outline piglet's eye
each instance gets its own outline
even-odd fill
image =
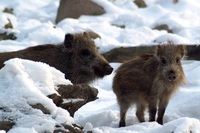
[[[165,65],[167,64],[167,60],[163,57],[161,58],[161,62],[164,66]]]
[[[176,63],[180,63],[180,58],[177,57],[176,59]]]
[[[85,49],[81,51],[81,55],[84,56],[91,56],[92,55],[91,51],[87,50],[89,49]]]

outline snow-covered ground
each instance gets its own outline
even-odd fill
[[[136,133],[140,132],[149,133],[167,133],[171,132],[178,133],[200,133],[200,61],[183,61],[183,66],[188,83],[187,85],[181,87],[179,91],[172,97],[166,111],[164,119],[164,125],[160,125],[155,122],[151,122],[139,123],[135,115],[135,106],[127,113],[127,127],[122,128],[118,128],[119,116],[118,106],[116,102],[116,98],[112,91],[112,82],[113,74],[91,84],[99,90],[99,99],[84,106],[75,113],[75,118],[73,119],[69,116],[68,112],[57,107],[45,96],[55,91],[53,88],[57,84],[63,82],[67,84],[69,83],[60,72],[44,64],[25,60],[15,59],[7,62],[4,68],[0,69],[0,96],[0,106],[5,107],[10,106],[10,117],[17,120],[17,126],[9,132],[12,133],[28,133],[43,132],[46,127],[50,130],[56,122],[62,122],[67,121],[72,124],[73,120],[83,126],[85,131],[91,130],[95,133]],[[130,0],[92,0],[103,6],[107,13],[100,16],[82,16],[78,19],[65,19],[56,25],[55,21],[59,0],[33,0],[35,1],[16,0],[8,1],[4,0],[0,0],[0,30],[8,23],[8,19],[10,19],[14,28],[7,31],[16,33],[17,40],[10,40],[0,41],[0,52],[17,50],[36,45],[53,43],[54,45],[63,41],[65,33],[74,33],[88,30],[92,30],[98,33],[102,39],[97,38],[95,41],[101,52],[105,52],[116,47],[126,46],[149,45],[168,40],[172,40],[176,43],[191,44],[196,44],[200,43],[200,0],[179,0],[175,5],[172,0],[145,0],[149,7],[140,9]],[[51,114],[47,116],[36,110],[32,110],[30,115],[25,112],[30,109],[29,104],[40,102],[50,110]],[[153,30],[154,26],[166,23],[174,33],[168,33],[164,31]],[[14,9],[14,15],[2,12],[5,7]],[[121,64],[115,63],[110,63],[115,69]],[[21,110],[14,109],[20,106]],[[120,26],[125,26],[125,28],[120,28]]]
[[[43,63],[26,60],[18,59],[12,59],[4,63],[6,65],[0,71],[0,104],[1,109],[0,112],[0,120],[12,120],[16,122],[16,127],[9,131],[11,133],[21,133],[22,131],[27,133],[44,132],[53,132],[54,128],[57,123],[63,123],[67,122],[69,123],[74,123],[74,118],[70,117],[68,111],[65,110],[56,106],[51,99],[45,97],[50,94],[56,93],[56,85],[63,84],[71,84],[71,82],[65,79],[64,74],[54,68],[53,68],[48,65]],[[42,104],[50,113],[50,115],[45,114],[40,110],[34,109],[30,106],[38,103]]]

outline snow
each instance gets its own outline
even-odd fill
[[[57,107],[56,106],[51,99],[50,99],[45,96],[55,93],[57,93],[55,89],[56,85],[63,84],[70,84],[72,83],[64,78],[64,74],[54,68],[51,67],[46,64],[39,62],[35,62],[27,60],[18,59],[16,58],[5,62],[5,66],[0,70],[0,82],[1,86],[0,91],[1,120],[6,120],[13,119],[16,123],[16,125],[21,125],[14,128],[11,132],[16,132],[22,130],[26,130],[23,128],[28,128],[27,131],[31,127],[32,132],[43,132],[47,131],[52,132],[56,123],[60,122],[65,123],[63,122],[68,122],[69,124],[74,122],[73,118],[70,117],[68,111]],[[42,104],[46,109],[50,111],[50,115],[44,114],[38,109],[34,109],[30,106],[38,103]],[[48,129],[44,128],[48,125]]]
[[[57,93],[55,89],[57,84],[71,84],[71,82],[64,79],[64,74],[46,64],[42,63],[19,59],[13,59],[6,62],[4,67],[0,71],[0,106],[5,108],[7,112],[1,115],[0,119],[15,119],[17,125],[8,132],[13,133],[19,132],[22,133],[51,132],[56,123],[63,122],[71,123],[76,122],[84,127],[85,132],[91,130],[95,133],[166,133],[170,132],[179,133],[187,133],[189,132],[196,133],[200,132],[200,114],[199,110],[200,100],[200,61],[183,61],[183,66],[188,83],[184,86],[181,86],[178,92],[171,98],[164,117],[164,125],[160,125],[155,122],[149,122],[139,123],[135,115],[135,106],[127,113],[127,127],[122,128],[118,128],[119,116],[119,111],[115,96],[112,90],[112,79],[115,73],[112,74],[91,84],[99,90],[98,99],[85,105],[76,112],[74,118],[71,118],[66,110],[57,107],[51,100],[46,97],[47,94]],[[176,43],[189,44],[198,44],[200,41],[200,37],[199,33],[200,29],[200,0],[180,0],[175,5],[172,0],[144,0],[147,4],[148,8],[139,8],[130,0],[92,0],[100,5],[105,9],[107,13],[99,16],[88,16],[84,15],[77,19],[65,19],[57,24],[55,24],[55,20],[59,3],[59,0],[36,0],[32,1],[16,0],[8,1],[0,0],[0,33],[6,31],[9,33],[13,33],[17,36],[17,40],[6,40],[0,41],[0,52],[19,50],[31,46],[42,44],[61,44],[66,33],[75,33],[90,30],[94,31],[102,37],[94,40],[101,53],[103,53],[117,47],[122,47],[157,44],[157,43],[171,40]],[[31,108],[30,104],[34,104],[39,103],[46,107],[50,112],[50,114],[44,114],[39,110]],[[174,33],[168,33],[164,30],[161,31],[153,29],[156,25],[166,24]],[[5,7],[14,9],[14,15],[2,12]],[[9,21],[10,20],[14,29],[2,29]],[[111,63],[115,70],[119,67],[120,63]]]

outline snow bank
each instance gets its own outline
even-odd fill
[[[200,122],[200,121],[196,119],[192,118],[180,118],[176,120],[175,120],[165,124],[166,125],[155,127],[157,128],[153,128],[151,131],[147,131],[144,133],[167,133],[171,132],[178,133],[196,133],[200,132],[200,126],[199,128]]]
[[[16,126],[9,132],[33,132],[31,133],[40,132],[52,132],[54,129],[56,123],[69,123],[69,124],[74,122],[73,118],[70,117],[68,111],[57,107],[52,100],[46,97],[48,95],[53,93],[57,93],[55,89],[57,84],[70,84],[72,83],[64,78],[64,74],[57,70],[43,63],[26,60],[18,59],[12,59],[5,62],[5,66],[0,70],[0,107],[1,105],[0,114],[1,114],[0,119],[3,120],[11,120],[15,122]],[[46,109],[50,111],[50,114],[43,114],[41,110],[34,109],[30,106],[38,103],[42,104]]]
[[[108,127],[94,128],[93,127],[91,124],[87,123],[85,128],[85,132],[86,131],[92,130],[95,133],[131,133],[167,133],[173,132],[176,133],[188,133],[190,132],[195,133],[199,133],[200,129],[199,125],[200,123],[200,121],[196,119],[188,118],[181,118],[176,120],[175,120],[168,123],[162,126],[156,123],[157,122],[152,122],[150,123],[146,122],[139,124],[134,125],[122,128],[112,128]]]

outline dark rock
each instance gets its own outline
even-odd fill
[[[179,2],[179,0],[173,0],[174,5],[175,4]]]
[[[59,124],[61,125],[56,125],[55,129],[53,133],[84,133],[82,130],[83,128],[75,124],[70,125],[66,124]]]
[[[105,10],[101,7],[95,3],[90,0],[60,0],[60,4],[58,10],[56,19],[56,23],[57,23],[66,18],[78,18],[82,15],[101,15],[105,13]]]
[[[14,122],[10,121],[0,121],[0,130],[5,130],[6,132],[10,130],[15,124]]]
[[[50,114],[50,111],[43,106],[42,104],[38,103],[37,104],[31,105],[30,105],[32,108],[41,110],[44,114]]]
[[[153,28],[154,29],[160,30],[164,30],[168,32],[168,33],[172,33],[174,32],[170,29],[169,29],[168,25],[164,24],[160,24],[162,25],[158,25]]]
[[[5,29],[13,29],[13,26],[10,20],[11,19],[8,19],[9,23],[4,26]],[[11,8],[6,8],[2,11],[5,13],[13,14],[13,9]]]
[[[13,29],[13,26],[9,18],[8,20],[9,22],[4,26],[6,30],[7,29]]]
[[[9,33],[5,32],[1,33],[0,31],[0,40],[15,40],[16,38],[16,37],[14,33]]]
[[[55,104],[58,105],[63,102],[63,100],[61,96],[54,93],[55,94],[48,95],[49,98],[52,99]]]
[[[6,8],[2,11],[5,13],[14,14],[13,12],[13,8]]]
[[[126,28],[126,26],[124,25],[112,24],[114,26],[118,27],[122,29]]]
[[[85,84],[77,84],[75,85],[62,85],[58,86],[58,90],[57,91],[60,95],[60,96],[56,94],[49,95],[48,97],[52,99],[53,101],[57,106],[62,108],[68,110],[68,111],[73,118],[75,112],[81,107],[87,103],[91,101],[93,101],[97,99],[98,90]]]
[[[145,4],[144,0],[134,0],[134,2],[139,8],[143,8],[147,7],[146,2]]]

